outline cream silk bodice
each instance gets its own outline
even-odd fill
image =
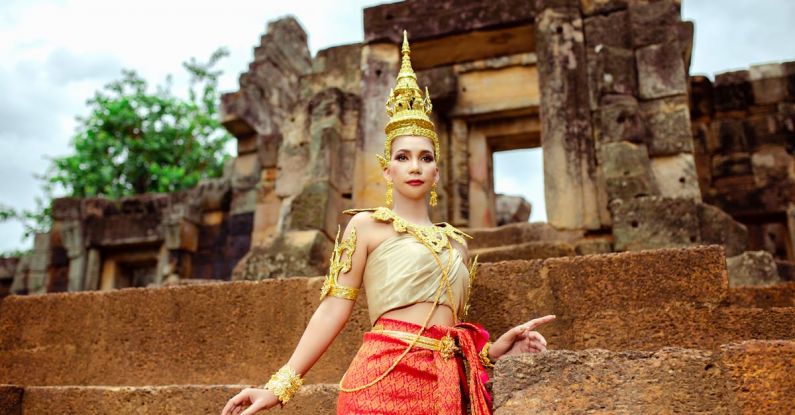
[[[366,292],[370,322],[374,324],[377,319],[387,311],[421,302],[433,302],[443,280],[442,271],[439,262],[448,270],[447,277],[450,284],[450,290],[443,286],[438,303],[447,305],[454,309],[459,317],[464,315],[470,288],[470,275],[460,251],[450,246],[446,238],[462,241],[465,234],[446,223],[427,227],[410,224],[386,208],[377,208],[373,214],[373,218],[384,221],[391,221],[398,234],[386,239],[370,252],[366,261],[363,277],[363,282]],[[345,211],[350,214],[359,211],[371,209]],[[438,255],[439,263],[434,257],[432,250]],[[453,299],[452,304],[448,295],[452,294]]]

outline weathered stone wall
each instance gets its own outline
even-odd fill
[[[309,55],[305,32],[293,18],[285,18],[269,25],[268,32],[255,52],[255,61],[250,71],[241,76],[241,91],[223,96],[225,124],[234,132],[240,143],[251,141],[251,153],[239,155],[237,160],[248,157],[252,159],[254,182],[250,206],[254,216],[252,225],[248,230],[252,236],[252,248],[234,270],[232,279],[257,279],[295,274],[320,275],[326,267],[331,244],[339,226],[345,226],[347,218],[341,214],[342,210],[352,207],[356,145],[360,139],[361,77],[359,69],[362,46],[357,44],[331,48],[321,51],[313,60]]]
[[[795,160],[792,154],[795,149],[795,62],[751,66],[750,69],[716,74],[714,83],[702,75],[690,79],[692,128],[695,141],[696,165],[704,200],[721,208],[748,228],[748,250],[767,250],[779,260],[795,261],[793,242],[795,238]]]

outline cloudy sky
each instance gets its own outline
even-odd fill
[[[225,71],[220,83],[223,91],[237,90],[237,76],[245,70],[267,22],[287,14],[295,15],[307,31],[311,52],[331,46],[362,41],[361,8],[383,2],[358,0],[293,0],[289,2],[235,0],[221,2],[174,0],[138,0],[134,2],[105,0],[1,0],[0,8],[0,204],[20,208],[33,208],[41,186],[34,175],[43,173],[48,165],[48,158],[67,154],[71,135],[76,125],[75,117],[86,114],[85,101],[107,82],[118,78],[122,68],[134,69],[152,84],[161,84],[169,73],[174,76],[174,92],[184,91],[186,78],[180,64],[191,57],[205,59],[219,46],[227,47],[231,54],[219,66]],[[717,8],[715,0],[683,0],[683,17],[696,22],[696,37],[692,73],[712,74],[757,63],[795,59],[795,28],[791,23],[795,13],[795,2],[788,0],[723,0]],[[545,220],[540,153],[532,150],[500,153],[495,158],[495,182],[499,192],[523,195],[534,204],[532,220]],[[30,241],[21,241],[22,227],[15,223],[0,224],[0,251],[29,246]]]

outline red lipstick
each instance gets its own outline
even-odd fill
[[[407,181],[406,183],[413,186],[418,186],[423,184],[425,182],[421,180],[409,180],[411,181]]]

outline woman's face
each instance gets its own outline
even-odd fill
[[[416,200],[425,196],[439,179],[439,172],[434,154],[434,146],[429,138],[416,136],[400,136],[392,140],[392,155],[388,166],[384,173],[385,178],[392,181],[394,190],[407,198]]]

